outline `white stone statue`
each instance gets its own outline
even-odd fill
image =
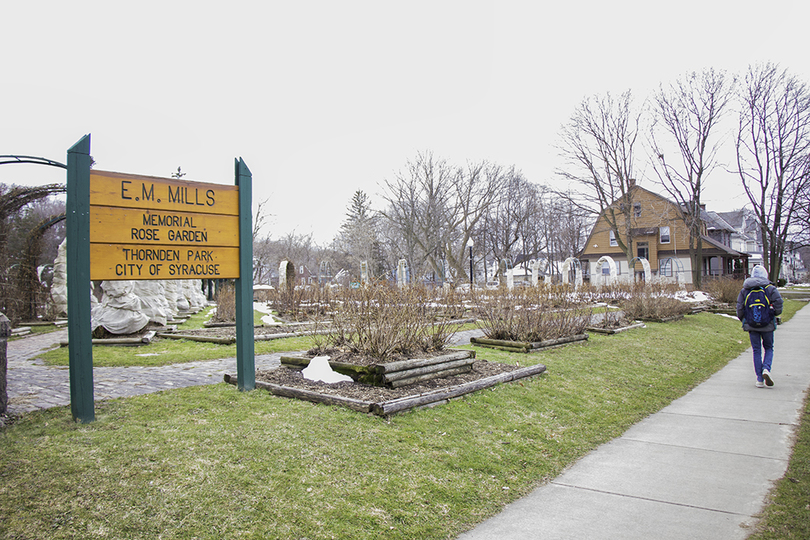
[[[397,276],[397,283],[400,288],[402,288],[406,286],[408,282],[408,264],[406,259],[401,259],[398,261]]]

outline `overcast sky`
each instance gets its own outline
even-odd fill
[[[233,158],[242,157],[253,173],[253,202],[269,199],[273,238],[295,230],[325,245],[338,230],[353,192],[362,188],[379,208],[381,187],[422,150],[455,164],[484,160],[519,169],[532,182],[554,185],[559,159],[555,146],[560,128],[584,97],[629,89],[642,101],[655,88],[690,71],[711,67],[741,74],[749,64],[772,61],[810,82],[806,28],[810,14],[808,0],[651,2],[647,1],[514,2],[428,1],[175,2],[170,0],[130,2],[36,1],[0,3],[2,66],[0,73],[0,154],[34,155],[65,162],[67,149],[88,132],[98,169],[168,177],[181,166],[188,180],[233,184]],[[746,203],[737,179],[720,171],[711,178],[704,197],[710,210],[730,210]],[[0,165],[0,183],[36,184],[64,181],[64,170],[31,165]],[[640,185],[658,191],[639,163]]]

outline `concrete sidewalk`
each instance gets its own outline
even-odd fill
[[[773,367],[774,388],[756,389],[750,349],[690,393],[629,429],[624,435],[596,449],[557,478],[510,505],[500,513],[459,538],[464,540],[565,539],[702,539],[745,539],[775,481],[783,476],[790,458],[793,434],[799,422],[804,397],[810,381],[810,307],[803,308],[792,320],[777,329]],[[741,340],[748,336],[740,331]]]

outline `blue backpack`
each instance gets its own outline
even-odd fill
[[[757,328],[765,327],[771,323],[772,319],[772,309],[770,300],[763,287],[756,287],[751,289],[745,299],[744,305],[746,321],[750,327]]]

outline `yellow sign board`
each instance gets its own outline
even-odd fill
[[[143,246],[123,244],[100,244],[90,243],[91,266],[90,277],[91,281],[102,280],[184,279],[230,279],[239,277],[239,248],[229,247],[165,246]]]
[[[100,206],[90,206],[90,243],[118,243],[151,245],[158,244],[174,246],[181,245],[224,246],[239,247],[238,216],[211,214],[196,214],[184,212],[161,212],[150,210],[121,208]]]
[[[211,214],[238,215],[238,186],[232,186],[137,175],[91,170],[90,177],[90,205],[145,209],[160,211],[178,211]]]
[[[90,280],[193,279],[226,279],[239,278],[239,187],[91,170],[90,175]]]

